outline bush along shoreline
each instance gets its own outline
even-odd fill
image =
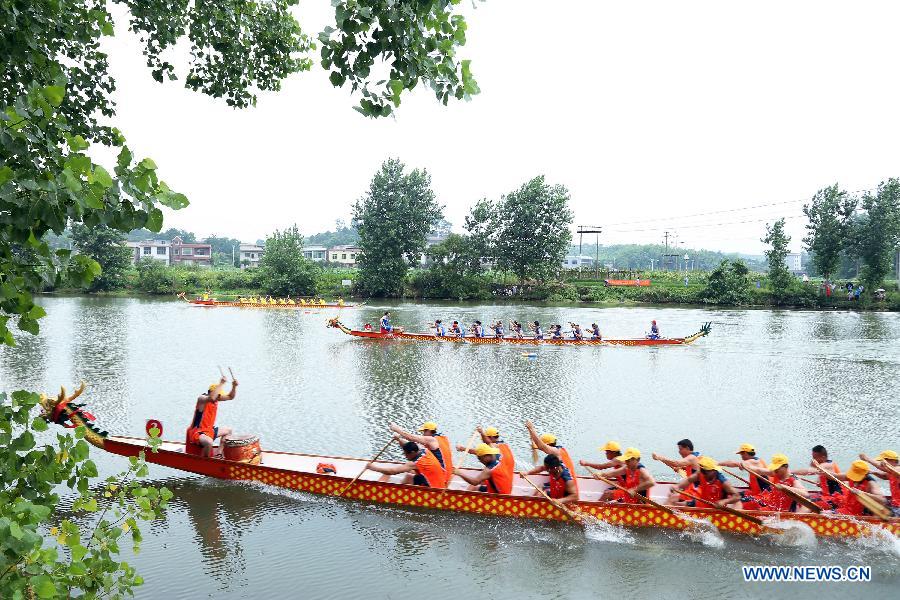
[[[430,269],[412,270],[406,277],[402,295],[392,297],[420,300],[497,301],[598,304],[603,305],[640,304],[698,306],[761,307],[795,309],[832,309],[878,311],[900,311],[900,292],[896,291],[896,282],[886,282],[885,300],[878,300],[866,289],[857,300],[847,300],[847,283],[853,284],[855,290],[859,283],[854,281],[834,282],[835,288],[831,296],[826,295],[822,280],[801,281],[797,278],[785,292],[777,293],[771,289],[768,279],[764,274],[736,272],[730,267],[709,272],[650,272],[634,275],[652,283],[647,287],[611,287],[596,279],[578,279],[520,283],[508,275],[491,272],[449,279],[438,279]],[[75,288],[61,288],[44,292],[112,296],[174,296],[184,291],[189,296],[209,292],[224,299],[240,296],[287,295],[295,297],[366,298],[356,284],[358,271],[354,269],[319,269],[310,284],[289,294],[275,294],[268,289],[265,272],[259,269],[207,269],[196,267],[173,267],[157,264],[131,269],[125,274],[123,287],[117,290],[93,292]]]

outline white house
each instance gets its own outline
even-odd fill
[[[786,265],[789,271],[794,272],[799,272],[803,271],[802,262],[802,255],[799,253],[791,253],[786,255],[785,260]]]
[[[594,258],[588,255],[568,255],[562,260],[561,267],[564,269],[591,268],[594,264]]]
[[[358,257],[361,252],[361,248],[354,245],[338,245],[328,249],[327,253],[328,257],[327,262],[348,267],[352,267],[356,266]]]
[[[136,242],[126,242],[126,244],[132,251],[131,261],[135,264],[138,260],[145,259],[150,259],[160,261],[168,265],[171,257],[171,242],[164,240],[147,240]]]
[[[254,244],[244,244],[242,243],[239,248],[239,260],[240,268],[242,269],[250,267],[258,267],[261,259],[265,251],[264,247]]]
[[[313,245],[303,247],[303,256],[307,259],[316,262],[326,262],[328,259],[328,250],[327,246]]]

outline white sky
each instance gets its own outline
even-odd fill
[[[152,156],[168,184],[191,199],[188,209],[167,215],[165,225],[252,241],[296,221],[305,235],[333,228],[334,219],[350,220],[351,204],[362,195],[384,158],[395,157],[432,173],[434,191],[457,231],[470,207],[480,197],[495,198],[539,174],[570,188],[576,224],[604,225],[603,244],[661,242],[664,229],[675,232],[687,247],[760,252],[764,221],[786,216],[794,250],[799,250],[804,227],[799,206],[818,189],[837,181],[850,191],[871,188],[887,177],[900,175],[900,84],[896,76],[900,53],[896,29],[900,16],[900,2],[772,1],[734,2],[489,0],[473,10],[467,1],[468,41],[460,57],[469,58],[482,91],[472,102],[441,106],[425,88],[405,96],[396,118],[369,120],[358,114],[347,90],[332,88],[320,66],[286,80],[282,92],[261,95],[257,107],[241,111],[182,87],[183,81],[155,84],[124,21],[117,22],[117,38],[107,43],[113,72],[118,82],[118,123],[138,156]],[[309,0],[297,12],[311,38],[332,19],[328,0]],[[696,217],[679,217],[773,203],[779,206]]]

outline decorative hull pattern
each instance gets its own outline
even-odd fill
[[[209,300],[192,299],[187,301],[190,305],[204,307],[228,307],[251,308],[282,309],[327,309],[335,308],[339,309],[348,308],[358,308],[363,304],[341,304],[333,303],[311,304],[279,304],[240,302]]]
[[[466,336],[461,338],[456,336],[439,336],[428,333],[408,333],[404,332],[382,333],[378,331],[352,330],[343,325],[337,318],[328,321],[327,326],[337,328],[346,334],[356,337],[381,340],[402,340],[450,343],[536,345],[575,346],[602,346],[607,345],[630,346],[660,346],[687,345],[709,334],[711,327],[710,323],[706,323],[698,332],[683,338],[664,338],[654,339],[644,338],[622,339],[604,339],[600,340],[584,339],[580,340],[570,339],[544,339],[538,340],[528,337],[523,338],[503,337],[504,338]]]
[[[322,495],[338,496],[369,459],[337,457],[263,451],[260,465],[254,465],[207,458],[185,453],[184,444],[165,441],[157,453],[146,452],[146,461],[181,470],[229,480],[250,481]],[[568,516],[542,498],[533,495],[533,489],[517,476],[512,496],[468,491],[461,480],[455,478],[447,491],[404,484],[401,476],[394,476],[388,481],[377,481],[377,473],[367,472],[343,494],[345,498],[378,503],[498,516],[548,520],[569,521]],[[664,511],[645,505],[629,505],[596,501],[605,486],[591,478],[579,477],[583,500],[571,506],[604,522],[629,527],[654,527],[683,530],[688,523]],[[785,514],[780,519],[806,523],[817,535],[829,537],[851,537],[868,534],[873,530],[883,528],[895,535],[900,535],[900,520],[884,523],[868,517],[852,519],[811,514]],[[692,517],[710,520],[718,529],[727,532],[755,535],[762,533],[760,527],[740,517],[710,509],[686,508],[681,511]],[[112,436],[105,440],[104,450],[125,456],[136,455],[147,447],[144,439]],[[321,460],[337,468],[337,475],[315,473],[315,468]],[[651,497],[661,500],[665,497],[667,486],[661,483],[652,490]],[[537,475],[528,477],[539,484],[546,481],[546,476]],[[769,513],[751,512],[756,516],[765,517]]]

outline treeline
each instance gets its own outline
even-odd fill
[[[580,254],[594,258],[599,254],[600,265],[609,265],[613,268],[639,270],[662,270],[665,266],[660,262],[667,249],[663,244],[628,244],[600,245],[598,254],[596,243],[585,243],[580,248],[576,245],[571,245],[570,254],[576,255]],[[687,254],[693,269],[705,271],[712,270],[724,260],[743,260],[751,271],[764,271],[767,263],[762,258],[736,253],[730,253],[701,249],[678,248],[677,271],[684,268],[683,255]],[[668,249],[670,253],[675,250]]]

